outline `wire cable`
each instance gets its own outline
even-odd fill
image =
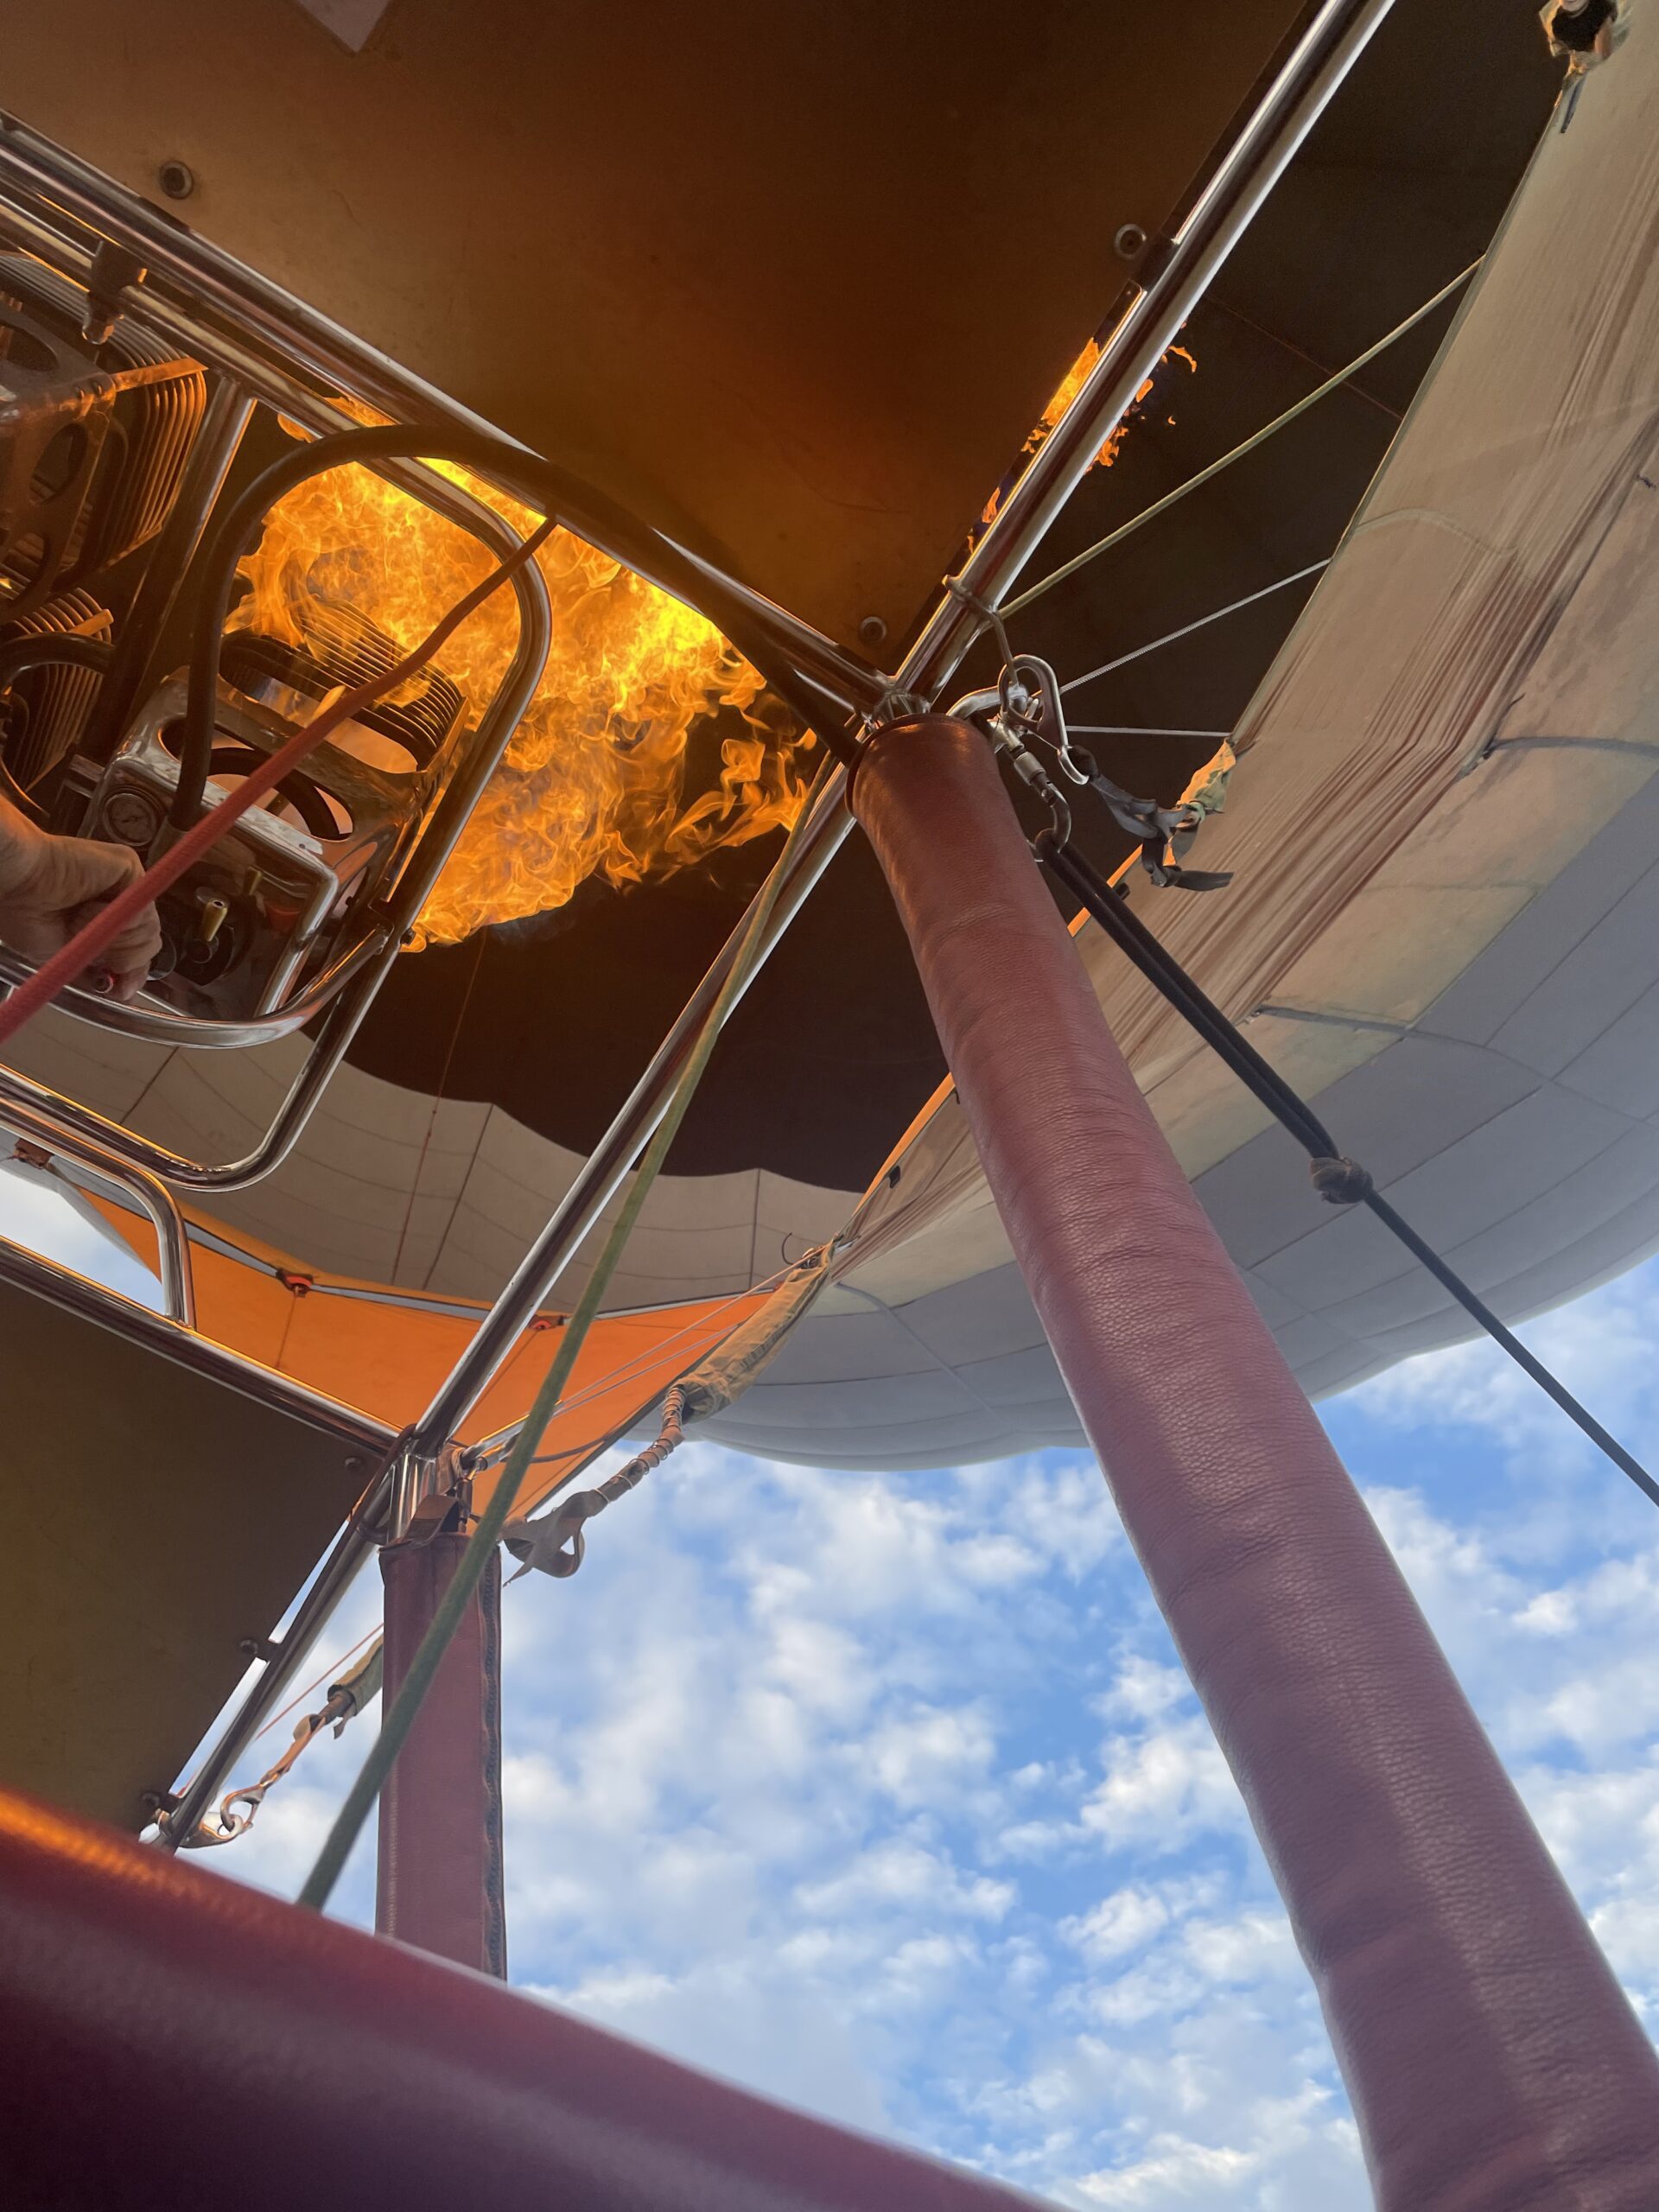
[[[1327,556],[1198,618],[1179,628],[1148,642],[1058,686],[1062,694],[1068,693],[1096,678],[1128,664],[1324,570],[1330,564],[1331,556]]]
[[[1378,341],[1249,438],[1003,605],[1001,613],[1008,620],[1065,581],[1127,539],[1132,534],[1252,452],[1342,385],[1416,326],[1466,283],[1481,264],[1479,257]]]
[[[1069,844],[1046,830],[1033,841],[1033,852],[1052,876],[1079,900],[1143,975],[1308,1154],[1315,1186],[1331,1204],[1363,1204],[1428,1271],[1450,1295],[1650,1501],[1659,1505],[1659,1484],[1376,1189],[1369,1172],[1339,1153],[1333,1138],[1314,1111],[1243,1035],[1147,927],[1119,892]]]
[[[1068,730],[1071,736],[1128,735],[1206,740],[1219,741],[1228,740],[1233,733],[1225,729],[1195,729],[1109,725],[1088,725],[1068,722]]]

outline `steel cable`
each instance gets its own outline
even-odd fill
[[[1355,375],[1416,326],[1460,288],[1481,265],[1478,258],[1378,341],[1249,438],[1003,605],[1002,619],[1011,620],[1048,592],[1127,539],[1132,534],[1257,448]]]
[[[1051,874],[1078,900],[1142,974],[1308,1154],[1317,1190],[1331,1203],[1363,1205],[1499,1346],[1653,1503],[1659,1504],[1659,1484],[1376,1190],[1368,1171],[1342,1155],[1324,1122],[1202,990],[1114,887],[1076,850],[1048,830],[1032,841],[1034,853]]]

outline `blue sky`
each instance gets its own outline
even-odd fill
[[[766,1465],[693,1443],[594,1529],[582,1573],[563,1584],[528,1576],[505,1599],[507,1856],[512,1979],[529,1990],[773,2094],[971,2163],[1069,2206],[1342,2212],[1371,2202],[1318,2010],[1231,1783],[1185,1681],[1093,1465],[1082,1452],[881,1478]],[[1497,1353],[1480,1344],[1409,1363],[1321,1411],[1620,1974],[1650,2023],[1659,2023],[1659,1675],[1650,1658],[1659,1572],[1659,1516]],[[1659,1460],[1659,1263],[1530,1326],[1527,1336],[1636,1450]],[[243,1843],[197,1862],[293,1893],[367,1739],[368,1721],[313,1748]],[[351,1599],[329,1649],[344,1650],[374,1619],[374,1590]],[[336,1904],[366,1918],[371,1869],[359,1851]]]

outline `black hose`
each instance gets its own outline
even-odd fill
[[[326,795],[304,771],[296,771],[281,779],[275,790],[298,814],[307,832],[321,840],[337,840],[345,835]],[[264,764],[266,755],[252,744],[239,743],[213,746],[210,772],[214,775],[247,776]]]
[[[108,672],[113,649],[111,642],[68,633],[32,633],[0,647],[0,697],[10,692],[20,678],[39,668],[60,665],[90,671],[102,677]],[[0,795],[38,824],[44,823],[44,810],[29,789],[18,782],[9,766],[0,760]],[[37,785],[60,764],[61,750],[42,768],[37,765],[34,780]]]
[[[855,757],[855,746],[842,727],[847,709],[777,662],[748,609],[655,531],[634,521],[608,500],[542,458],[486,433],[453,428],[424,429],[393,424],[324,437],[285,456],[251,481],[214,526],[200,554],[201,602],[194,639],[181,737],[180,779],[169,818],[176,829],[189,828],[198,817],[211,769],[219,662],[238,566],[257,528],[278,501],[306,481],[338,466],[397,459],[448,461],[486,475],[582,538],[639,550],[631,563],[662,581],[715,624],[757,670],[804,730],[813,730],[844,762]]]
[[[1479,1325],[1651,1502],[1659,1505],[1659,1484],[1376,1189],[1368,1172],[1338,1154],[1333,1137],[1313,1111],[1249,1043],[1132,911],[1125,899],[1085,858],[1050,830],[1032,841],[1037,859],[1108,933],[1138,969],[1309,1154],[1316,1186],[1332,1203],[1363,1203]]]
[[[0,647],[0,695],[9,690],[22,676],[42,666],[64,665],[89,670],[102,675],[107,671],[113,649],[111,642],[70,634],[35,633]]]
[[[1039,859],[1113,938],[1137,969],[1182,1015],[1314,1158],[1337,1156],[1335,1140],[1317,1116],[1170,955],[1115,887],[1101,877],[1081,853],[1044,833],[1033,842]]]

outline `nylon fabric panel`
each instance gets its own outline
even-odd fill
[[[484,1313],[458,1314],[378,1300],[375,1287],[318,1275],[310,1289],[298,1295],[271,1274],[194,1243],[192,1251],[200,1332],[329,1396],[402,1427],[420,1412],[466,1348]],[[763,1308],[768,1294],[763,1290],[600,1319],[582,1346],[563,1408],[548,1429],[540,1461],[526,1479],[520,1510],[531,1511],[595,1446],[636,1419],[680,1374]],[[461,1427],[461,1441],[486,1437],[525,1414],[557,1345],[556,1316],[543,1316],[525,1336]],[[156,1239],[148,1222],[105,1200],[92,1201],[147,1266],[156,1263]],[[249,1251],[268,1264],[296,1264],[247,1239]],[[494,1478],[488,1471],[477,1481],[480,1505]],[[346,1297],[328,1295],[334,1287],[365,1294]]]

